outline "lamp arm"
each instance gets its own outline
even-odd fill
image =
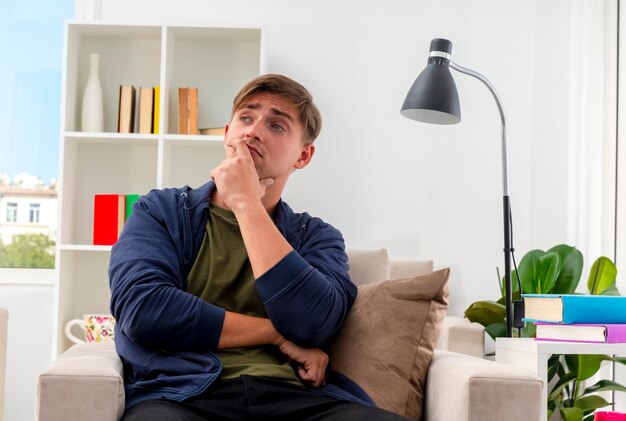
[[[452,69],[477,78],[485,84],[491,93],[497,105],[501,119],[501,136],[502,170],[503,204],[504,228],[504,237],[505,283],[506,319],[506,336],[511,338],[513,323],[512,292],[511,265],[511,255],[513,251],[511,233],[511,222],[510,215],[511,209],[508,188],[508,165],[506,135],[506,122],[504,109],[499,96],[496,90],[489,80],[479,73],[461,66],[449,60],[449,65]]]
[[[503,195],[508,197],[508,159],[506,139],[506,121],[504,109],[500,98],[495,88],[487,78],[477,72],[459,65],[450,60],[449,64],[451,68],[462,73],[469,75],[478,79],[485,84],[491,93],[495,101],[499,111],[501,119],[501,140],[502,162],[502,173]]]

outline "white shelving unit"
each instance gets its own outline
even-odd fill
[[[57,241],[56,319],[54,325],[53,355],[57,355],[72,345],[63,335],[63,327],[70,319],[81,318],[84,313],[108,313],[110,296],[107,272],[111,246],[92,246],[93,224],[93,200],[95,194],[144,194],[154,188],[203,185],[208,179],[209,171],[224,158],[221,136],[177,135],[177,88],[191,86],[198,87],[199,116],[198,127],[219,127],[229,121],[233,96],[250,79],[265,72],[264,33],[263,28],[228,28],[157,25],[124,25],[97,23],[67,22],[65,28],[65,43],[63,77],[60,152],[59,229]],[[159,134],[117,134],[119,85],[160,86]],[[92,52],[100,55],[99,74],[104,96],[104,133],[80,132],[82,95],[88,76],[89,56]]]

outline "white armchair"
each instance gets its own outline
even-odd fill
[[[525,370],[480,358],[484,351],[484,331],[482,326],[470,322],[463,318],[445,316],[438,348],[435,352],[427,375],[423,413],[423,421],[469,421],[488,420],[531,421],[540,419],[542,383],[535,375]],[[74,346],[60,356],[40,375],[37,400],[37,419],[42,421],[103,420],[117,421],[124,412],[124,392],[122,365],[111,342],[95,344],[80,344]],[[349,251],[352,278],[359,284],[399,277],[413,276],[432,271],[432,262],[389,262],[386,250],[362,253],[357,251]]]

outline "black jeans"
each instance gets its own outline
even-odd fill
[[[121,421],[171,421],[242,420],[258,421],[262,420],[307,421],[329,420],[346,421],[405,421],[407,418],[374,407],[318,395],[306,390],[274,379],[244,375],[237,379],[219,381],[206,392],[199,396],[180,402],[164,399],[157,399],[141,402],[125,413]]]

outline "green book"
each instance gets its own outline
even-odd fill
[[[132,213],[132,208],[134,203],[139,199],[140,195],[138,194],[131,194],[125,196],[126,200],[125,207],[125,221],[129,218]]]

